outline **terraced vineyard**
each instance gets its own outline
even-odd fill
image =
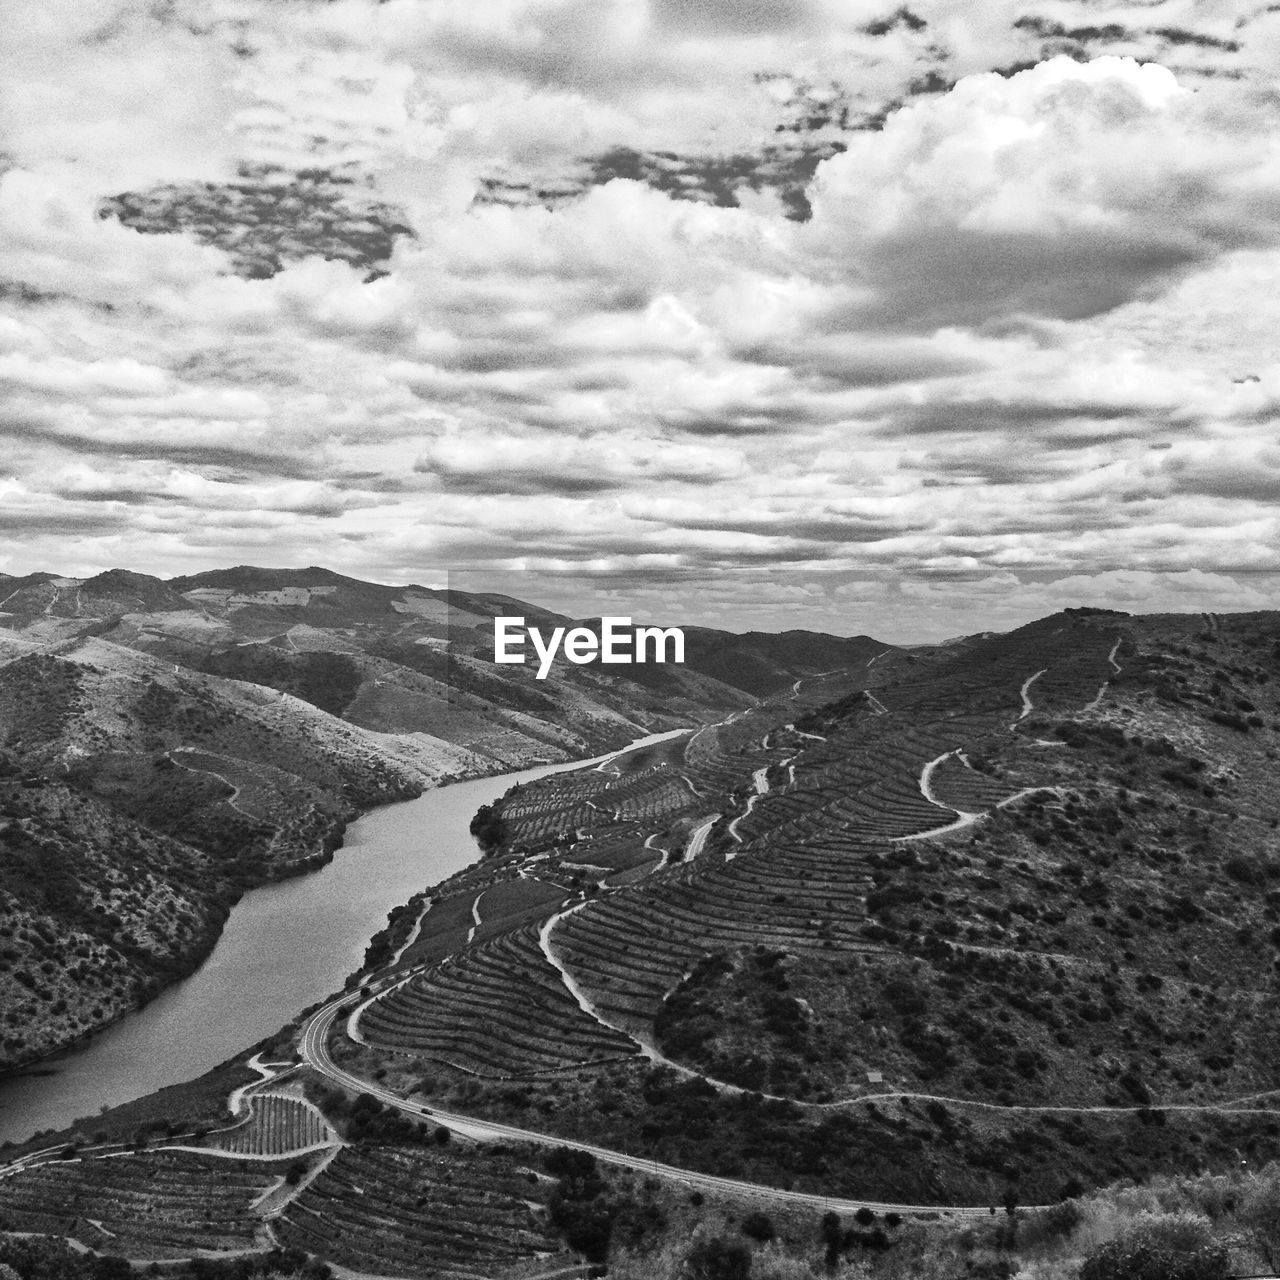
[[[284,1166],[259,1163],[247,1168],[231,1160],[185,1152],[160,1152],[40,1165],[19,1176],[0,1180],[0,1221],[13,1230],[71,1237],[94,1249],[124,1256],[161,1258],[190,1255],[193,1250],[243,1250],[261,1243],[259,1222],[251,1214],[253,1203],[278,1182]]]
[[[801,728],[816,715],[793,691],[689,735],[679,755],[627,771],[591,769],[550,778],[510,792],[501,808],[513,874],[588,873],[588,893],[555,914],[430,966],[372,1003],[359,1018],[360,1035],[370,1048],[426,1060],[480,1077],[518,1078],[587,1068],[646,1052],[664,1001],[703,956],[761,946],[799,955],[873,953],[884,949],[865,911],[876,859],[888,844],[946,828],[963,813],[992,811],[1020,788],[974,770],[964,752],[1007,737],[1023,705],[1021,685],[1049,655],[1085,667],[1046,685],[1058,697],[1097,692],[1115,637],[1097,626],[1075,626],[1050,635],[1000,637],[972,655],[887,655],[879,665],[821,681],[823,695],[844,694],[817,714],[816,727],[840,730],[827,736]],[[681,849],[710,803],[724,814],[703,855],[685,863],[658,850]],[[643,864],[650,871],[620,886],[607,872]],[[869,699],[862,689],[874,677],[877,693]]]
[[[370,1046],[431,1058],[475,1074],[500,1077],[539,1074],[585,1063],[609,1061],[635,1053],[633,1043],[603,1027],[580,1008],[541,949],[539,926],[527,925],[421,972],[369,1007],[359,1020],[360,1033]]]
[[[385,1276],[485,1276],[491,1267],[541,1254],[553,1255],[562,1247],[537,1203],[541,1196],[538,1179],[524,1173],[510,1156],[479,1153],[438,1157],[407,1149],[385,1148],[373,1150],[344,1149],[273,1223],[280,1241],[369,1274]]]
[[[1033,1144],[1015,1135],[1020,1118],[991,1105],[1064,1096],[1103,1115],[1124,1101],[1111,1082],[1121,1071],[1094,1055],[1072,1058],[1076,1021],[1102,1015],[1071,993],[1065,1012],[1010,994],[1018,1033],[982,1029],[1004,1000],[1004,972],[1025,951],[1030,982],[1083,991],[1134,954],[1122,946],[1142,908],[1114,927],[1099,914],[1067,933],[1075,886],[1059,906],[1056,866],[1039,826],[1046,814],[1108,812],[1088,757],[1071,745],[1115,717],[1148,718],[1147,703],[1122,706],[1123,660],[1169,637],[1123,615],[1084,611],[1055,616],[1012,633],[929,650],[889,651],[862,667],[820,681],[822,698],[801,686],[689,735],[680,750],[628,772],[587,770],[523,788],[505,802],[504,875],[553,877],[569,890],[558,909],[429,970],[372,1004],[360,1021],[367,1048],[334,1047],[354,1067],[391,1062],[403,1087],[421,1086],[442,1104],[524,1122],[534,1107],[542,1126],[667,1158],[741,1167],[810,1187],[822,1167],[848,1193],[881,1189],[842,1152],[858,1135],[897,1155],[893,1180],[926,1168],[901,1145],[951,1143],[950,1167],[931,1193],[958,1195],[1002,1169],[1047,1188],[1057,1165],[1087,1174],[1090,1160],[1119,1160],[1124,1143],[1102,1150],[1049,1135]],[[795,1111],[787,1128],[767,1140],[765,1123],[731,1156],[737,1099],[745,1080]],[[910,1113],[912,1092],[987,1105],[982,1125],[956,1129],[946,1107],[920,1128]],[[1168,1035],[1134,1022],[1125,1040],[1157,1079]],[[932,983],[952,994],[953,1009],[915,994]],[[1148,1168],[1160,1161],[1148,1144],[1130,1144]],[[1265,1077],[1255,1066],[1233,1078],[1259,1088]],[[494,1078],[527,1082],[514,1093]]]
[[[249,1097],[250,1114],[241,1125],[216,1135],[215,1145],[221,1150],[236,1154],[263,1157],[284,1157],[336,1142],[337,1135],[321,1113],[314,1105],[299,1098],[272,1092],[258,1092]]]
[[[316,1093],[349,1146],[269,1210],[277,1238],[357,1270],[384,1276],[480,1275],[566,1251],[555,1198],[518,1156],[470,1144],[473,1137],[588,1143],[609,1153],[791,1191],[916,1206],[1049,1201],[1073,1185],[1280,1156],[1280,999],[1276,989],[1280,872],[1273,762],[1280,757],[1280,618],[1204,624],[1082,610],[952,645],[882,652],[846,671],[807,680],[656,749],[513,788],[490,816],[501,835],[479,863],[433,891],[422,932],[396,966],[373,967],[308,1024],[301,1046],[332,1092]],[[239,1154],[274,1156],[329,1131],[297,1101],[265,1089],[247,1123],[216,1138]],[[6,1194],[27,1181],[72,1176],[51,1165],[0,1184]],[[451,1125],[456,1138],[436,1151],[428,1125]],[[600,1215],[634,1222],[601,1191]]]

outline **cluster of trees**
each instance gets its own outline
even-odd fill
[[[846,1226],[835,1212],[827,1212],[821,1220],[819,1234],[828,1271],[834,1272],[842,1260],[858,1248],[882,1253],[892,1246],[891,1231],[902,1223],[898,1214],[888,1213],[881,1223],[874,1211],[864,1206],[854,1214],[854,1226]],[[683,1270],[689,1280],[748,1280],[752,1270],[753,1256],[751,1246],[741,1240],[726,1238],[723,1234],[697,1238],[684,1259]],[[740,1234],[756,1244],[766,1244],[777,1239],[778,1234],[772,1220],[767,1213],[757,1210],[746,1214],[739,1225]]]
[[[424,1121],[413,1121],[396,1109],[388,1107],[373,1095],[363,1091],[350,1101],[339,1091],[320,1087],[315,1090],[317,1102],[330,1120],[340,1126],[349,1142],[363,1144],[417,1144],[434,1143],[445,1146],[450,1140],[449,1131],[441,1126],[433,1128]]]
[[[484,855],[488,856],[496,852],[504,842],[506,834],[505,823],[501,815],[501,800],[490,804],[482,805],[473,817],[469,827],[470,832],[477,841]]]
[[[1080,1280],[1227,1280],[1231,1273],[1228,1249],[1221,1240],[1214,1239],[1207,1223],[1188,1214],[1150,1216],[1141,1219],[1088,1255],[1081,1266]]]
[[[349,655],[329,651],[291,652],[260,644],[235,646],[209,654],[200,666],[203,671],[224,678],[251,681],[297,697],[333,715],[341,715],[357,693],[362,679],[359,667]]]
[[[559,1146],[544,1157],[544,1168],[559,1180],[549,1202],[550,1217],[570,1247],[580,1252],[592,1263],[604,1263],[607,1257],[614,1224],[623,1206],[619,1200],[609,1194],[609,1186],[601,1176],[595,1158],[589,1153]]]

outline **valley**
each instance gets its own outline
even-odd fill
[[[423,588],[379,587],[318,569],[285,571],[244,568],[167,581],[117,570],[81,580],[42,574],[0,580],[0,893],[5,931],[0,937],[0,1071],[31,1063],[108,1025],[196,968],[212,947],[233,904],[246,889],[322,866],[357,813],[449,781],[586,756],[649,734],[749,706],[753,693],[700,671],[742,650],[751,658],[745,684],[782,686],[855,643],[817,636],[815,650],[790,666],[755,656],[741,638],[706,632],[700,662],[645,673],[644,685],[593,667],[560,669],[547,681],[492,664],[491,618],[519,602]],[[533,617],[552,619],[546,611],[521,605]]]
[[[783,1243],[822,1240],[826,1220],[881,1221],[882,1249],[1023,1207],[1072,1205],[1109,1183],[1261,1167],[1279,1156],[1280,807],[1272,784],[1280,747],[1280,614],[1132,616],[1080,608],[1007,632],[910,650],[877,644],[783,680],[776,649],[772,685],[686,718],[687,732],[590,766],[519,784],[475,816],[482,857],[403,904],[342,990],[184,1093],[78,1125],[44,1149],[18,1148],[0,1171],[0,1226],[64,1236],[138,1260],[244,1248],[293,1248],[368,1275],[530,1277],[647,1255],[696,1223],[719,1232],[771,1214]],[[140,1179],[151,1187],[146,1232],[128,1226]]]

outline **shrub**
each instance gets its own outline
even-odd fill
[[[1088,1256],[1081,1267],[1080,1280],[1227,1280],[1229,1258],[1225,1245],[1213,1240],[1206,1220],[1193,1214],[1147,1214],[1141,1215],[1115,1239],[1103,1245]]]
[[[721,1237],[716,1236],[697,1241],[685,1259],[685,1270],[690,1280],[747,1280],[751,1270],[751,1254],[747,1246],[734,1242],[727,1242]]]
[[[813,1273],[807,1264],[801,1259],[781,1251],[775,1246],[770,1246],[756,1254],[753,1260],[751,1274],[752,1280],[813,1280]]]
[[[1073,1200],[1066,1200],[1057,1204],[1032,1212],[1025,1217],[1020,1230],[1020,1238],[1023,1245],[1032,1246],[1050,1243],[1068,1238],[1080,1222],[1082,1215],[1079,1205]]]
[[[1243,716],[1232,712],[1212,711],[1209,717],[1213,722],[1243,733],[1248,733],[1251,727],[1249,721]]]
[[[741,1224],[741,1230],[743,1234],[752,1239],[763,1243],[773,1240],[777,1234],[772,1221],[768,1215],[761,1211],[753,1211],[745,1216]]]

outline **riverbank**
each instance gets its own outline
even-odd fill
[[[618,749],[595,756],[480,777],[428,789],[418,797],[376,808],[348,824],[345,840],[332,859],[313,874],[264,885],[246,892],[232,911],[214,948],[197,971],[92,1039],[86,1048],[43,1060],[38,1069],[0,1080],[0,1141],[22,1141],[39,1130],[62,1131],[76,1121],[179,1082],[194,1078],[276,1032],[302,1009],[335,992],[361,967],[369,940],[386,926],[388,911],[476,863],[478,851],[468,829],[475,810],[519,781],[598,763],[620,753]],[[634,740],[620,751],[687,731],[681,729]]]

